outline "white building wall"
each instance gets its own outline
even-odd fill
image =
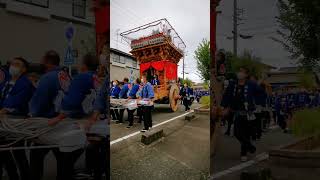
[[[73,39],[73,48],[78,51],[78,59],[89,50],[86,49],[94,50],[95,42],[95,33],[94,24],[92,23],[93,13],[89,11],[89,7],[87,7],[88,11],[87,14],[88,19],[82,19],[72,18],[72,0],[50,0],[50,9],[42,8],[42,15],[41,12],[41,7],[31,5],[22,3],[18,4],[12,0],[7,0],[6,8],[0,7],[0,21],[1,25],[0,42],[0,47],[1,51],[0,55],[0,59],[2,63],[7,61],[16,56],[22,56],[31,62],[39,62],[46,50],[56,50],[60,55],[62,60],[63,60],[67,43],[65,36],[65,29],[71,20],[75,29],[75,35]],[[47,12],[51,15],[49,19],[43,18]],[[56,16],[62,17],[61,19],[54,17]],[[83,46],[81,42],[86,43]],[[71,2],[68,5],[67,1]],[[35,14],[30,15],[30,12]],[[0,0],[0,1],[4,2],[4,0]]]
[[[111,62],[110,67],[110,80],[117,80],[122,81],[125,77],[134,80],[140,77],[140,72],[138,63],[134,68],[133,63],[134,60],[125,56],[122,56],[122,59],[123,57],[125,61],[124,63],[114,62],[113,59],[114,54],[112,51],[110,57],[111,57],[110,62]],[[132,74],[131,76],[131,72],[132,70]]]

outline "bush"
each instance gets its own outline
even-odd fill
[[[202,98],[201,96],[200,103],[201,105],[210,106],[210,96],[203,96]]]
[[[293,116],[292,123],[291,121],[290,127],[292,130],[294,135],[301,137],[312,136],[319,136],[320,134],[320,119],[319,121],[320,113],[320,109],[318,108],[316,109],[306,109],[298,111],[295,112]]]

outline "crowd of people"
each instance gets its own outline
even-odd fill
[[[100,115],[105,113],[107,107],[106,103],[108,80],[100,81],[96,74],[99,64],[99,60],[95,55],[88,54],[83,57],[78,65],[78,74],[72,78],[65,69],[60,66],[60,55],[55,51],[51,50],[45,53],[40,63],[42,75],[39,80],[29,75],[29,62],[22,57],[16,57],[11,60],[8,65],[0,68],[0,115],[8,115],[11,117],[20,117],[25,119],[32,118],[42,118],[48,121],[48,126],[54,126],[63,121],[67,121],[68,118],[77,119],[85,119],[84,129],[88,132],[93,124],[100,120]],[[84,149],[80,149],[69,152],[63,152],[58,148],[35,148],[28,151],[22,149],[10,151],[0,151],[0,180],[2,176],[2,170],[4,167],[10,180],[39,180],[43,178],[44,168],[44,160],[48,153],[52,151],[57,161],[57,180],[71,180],[74,172],[74,165],[78,158],[83,153]],[[102,178],[102,174],[108,169],[107,153],[101,153],[106,151],[108,134],[99,143],[91,144],[87,146],[88,151],[85,153],[89,156],[94,156],[95,165],[90,168],[97,180]],[[11,146],[14,147],[22,147],[27,142],[19,141]],[[4,138],[0,143],[7,143],[8,139]],[[42,144],[32,142],[34,146],[42,146]],[[88,102],[88,97],[92,97],[94,94],[94,99]],[[99,154],[95,153],[102,152]]]
[[[139,119],[138,122],[139,124],[144,122],[144,128],[142,132],[152,129],[152,115],[151,113],[154,107],[154,102],[153,104],[155,93],[154,88],[161,85],[157,75],[154,75],[153,78],[148,81],[146,76],[144,74],[141,79],[137,78],[133,83],[130,83],[128,78],[124,78],[121,84],[118,80],[113,80],[110,89],[110,97],[116,99],[125,99],[130,100],[137,99],[150,101],[150,104],[144,105],[139,105],[137,109],[119,108],[111,108],[110,113],[113,120],[117,124],[124,124],[124,113],[127,109],[128,117],[128,124],[127,129],[132,128],[134,124],[134,114],[137,110],[137,115]],[[195,96],[200,99],[205,93],[198,91],[194,92],[192,88],[190,88],[186,82],[180,88],[179,96],[181,100],[181,104],[183,104],[186,112],[190,112],[192,103]]]
[[[280,88],[277,90],[270,91],[267,86],[267,84],[257,78],[256,76],[250,75],[249,69],[245,67],[241,67],[237,74],[237,78],[233,80],[229,80],[228,84],[225,88],[221,104],[223,111],[222,125],[227,125],[225,135],[231,136],[231,129],[233,124],[233,133],[234,135],[240,143],[241,147],[240,153],[241,161],[247,161],[247,153],[256,153],[256,148],[253,141],[259,141],[262,137],[263,133],[267,131],[271,124],[280,126],[284,133],[289,133],[288,122],[289,124],[294,111],[305,108],[311,108],[320,106],[320,93],[317,91],[308,91],[302,88]]]
[[[139,119],[138,123],[142,123],[144,120],[144,128],[140,132],[146,132],[152,128],[152,116],[151,112],[154,107],[152,100],[154,99],[154,91],[153,86],[159,84],[159,80],[156,79],[152,80],[152,84],[148,82],[146,76],[142,76],[141,79],[137,78],[134,83],[130,83],[128,78],[123,78],[123,85],[120,86],[118,80],[114,80],[112,83],[112,86],[110,90],[110,98],[133,100],[137,99],[144,100],[149,102],[148,104],[142,105],[137,108],[137,112]],[[117,124],[123,124],[123,119],[124,113],[126,109],[122,108],[120,109],[114,108],[110,108],[110,112],[112,119],[116,121]],[[127,109],[128,115],[128,120],[129,124],[128,124],[127,128],[132,128],[134,121],[134,114],[136,109]]]

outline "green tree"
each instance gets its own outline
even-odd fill
[[[232,59],[227,59],[227,61],[229,60],[231,65],[231,69],[229,71],[230,74],[234,74],[238,71],[240,67],[245,67],[249,69],[250,73],[249,75],[253,75],[261,78],[265,68],[265,65],[260,62],[261,60],[260,58],[253,55],[252,54],[250,51],[246,50],[242,53],[243,54],[237,57],[231,56],[229,57]]]
[[[204,83],[203,87],[205,90],[209,90],[209,81],[205,82]]]
[[[183,86],[186,82],[190,88],[193,84],[192,80],[188,79],[190,78],[185,78],[184,81],[181,77],[180,81]]]
[[[299,76],[300,86],[307,89],[312,89],[317,87],[315,86],[317,86],[315,77],[313,73],[309,71],[301,70],[301,72]]]
[[[210,41],[203,39],[204,40],[200,43],[195,51],[195,55],[194,57],[197,61],[197,72],[200,76],[202,80],[207,81],[211,80],[210,79],[210,64],[211,60],[210,53]]]
[[[277,31],[281,35],[282,39],[273,38],[275,41],[280,42],[287,51],[291,54],[291,58],[299,60],[299,64],[306,69],[310,70],[314,68],[317,63],[320,59],[320,22],[319,18],[320,10],[320,0],[278,0],[279,16],[277,19],[280,24],[280,29],[282,29]]]

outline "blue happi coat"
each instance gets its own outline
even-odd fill
[[[254,112],[256,107],[255,106],[255,99],[257,99],[256,96],[261,90],[255,82],[248,80],[247,80],[245,84],[244,90],[245,92],[244,96],[245,98],[245,102],[248,103],[248,107],[247,111],[252,112]],[[223,95],[221,106],[225,108],[230,108],[235,111],[239,110],[235,108],[237,102],[234,101],[236,94],[238,83],[237,81],[231,81],[225,91]]]
[[[113,98],[119,98],[119,95],[121,90],[119,86],[117,85],[115,86],[113,86],[110,91],[110,96]]]
[[[93,99],[86,103],[85,102],[89,96],[96,96],[96,91],[98,88],[97,81],[97,77],[95,73],[96,72],[90,71],[89,72],[81,73],[75,76],[71,82],[67,92],[66,92],[64,97],[62,101],[62,111],[70,117],[80,118],[89,113],[93,111],[94,102],[96,98],[97,97],[92,97]]]
[[[282,116],[288,113],[289,111],[289,103],[287,94],[281,94],[276,97],[275,108],[276,112],[278,116],[282,115]]]
[[[160,81],[157,79],[152,79],[151,84],[154,85],[160,85]]]
[[[56,100],[60,97],[58,96],[63,96],[63,93],[66,92],[70,83],[70,78],[68,74],[60,68],[58,67],[48,72],[41,77],[38,83],[37,87],[29,105],[30,109],[30,115],[34,116],[35,117],[42,117],[51,118],[56,116],[61,106],[61,99],[60,102]]]
[[[106,111],[107,107],[107,90],[109,83],[109,82],[106,78],[98,93],[97,99],[95,101],[94,105],[94,109],[95,111],[99,111],[100,113],[104,113]]]
[[[120,92],[119,93],[119,98],[122,99],[127,99],[128,98],[129,84],[127,83],[125,84],[124,84]]]
[[[19,79],[14,83],[10,82],[11,78],[9,78],[7,82],[2,86],[1,90],[0,107],[5,109],[9,111],[9,114],[16,115],[20,115],[24,116],[28,114],[28,104],[32,96],[34,91],[34,87],[32,83],[27,77],[26,75],[21,75]]]
[[[129,97],[132,99],[136,99],[137,97],[136,96],[139,90],[140,86],[141,85],[136,84],[135,83],[129,92]]]
[[[140,97],[144,99],[153,99],[154,97],[154,93],[152,85],[148,82],[145,84],[144,85],[140,93]]]

